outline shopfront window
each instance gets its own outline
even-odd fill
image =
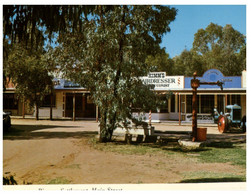
[[[240,95],[232,95],[232,105],[236,104],[240,106],[241,104],[240,98],[241,100]]]
[[[240,105],[241,103],[241,99],[240,95],[227,95],[227,105],[234,105],[235,104]]]
[[[171,112],[175,112],[175,95],[171,95]]]
[[[192,113],[192,95],[186,95],[186,113]],[[199,95],[197,95],[197,112],[199,112]]]
[[[220,112],[224,113],[224,101],[225,95],[217,95],[217,110],[220,114]]]
[[[180,95],[178,95],[177,98],[177,112],[179,112],[180,106]]]
[[[213,113],[214,105],[214,95],[201,95],[201,113]]]
[[[162,95],[161,98],[161,100],[163,103],[160,109],[159,108],[160,112],[161,113],[168,113],[168,100],[167,100],[165,95]]]
[[[3,109],[7,109],[5,110],[10,109],[10,110],[13,109],[18,109],[18,103],[17,99],[16,99],[14,94],[5,94],[7,93],[3,94]]]
[[[51,103],[51,95],[46,95],[43,102],[42,101],[42,106],[40,107],[51,107],[49,106],[55,107],[56,105],[56,95],[54,94],[52,98],[52,106]]]
[[[225,105],[231,105],[230,96],[232,95],[227,95],[227,104]]]
[[[168,100],[166,96],[167,95],[160,95],[161,105],[160,107],[152,108],[151,112],[154,113],[168,113]],[[147,113],[151,110],[146,109],[142,109],[141,105],[139,105],[133,104],[132,107],[132,112],[142,112],[142,111],[146,113]]]

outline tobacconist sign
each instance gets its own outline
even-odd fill
[[[166,72],[151,72],[147,75],[149,76],[141,77],[140,78],[145,85],[152,85],[154,90],[165,90],[176,89],[180,89],[184,88],[184,76],[166,76]]]

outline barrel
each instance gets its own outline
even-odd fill
[[[208,128],[197,128],[197,141],[206,141],[207,129]]]

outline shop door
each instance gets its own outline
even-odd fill
[[[75,116],[78,117],[84,117],[83,102],[83,95],[82,93],[79,93],[75,94]],[[73,100],[74,94],[67,93],[66,96],[66,107],[65,116],[68,117],[73,117]]]
[[[75,100],[76,104],[75,102],[75,107],[76,117],[84,117],[83,102],[83,96],[82,92],[81,94],[77,93],[79,94],[75,94]]]
[[[83,118],[84,117],[91,118],[95,118],[96,116],[96,107],[94,103],[92,101],[89,94],[76,93],[75,96],[75,116]],[[66,96],[66,104],[65,117],[73,117],[73,100],[74,94],[70,93],[67,93]]]
[[[66,94],[66,104],[65,117],[73,117],[73,94]]]
[[[96,116],[96,107],[91,98],[90,94],[85,94],[84,99],[85,108],[84,109],[84,116],[88,118],[95,118]]]

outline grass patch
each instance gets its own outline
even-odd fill
[[[245,182],[246,180],[246,176],[244,175],[238,175],[231,173],[212,172],[206,171],[195,171],[191,172],[187,172],[183,173],[184,179],[180,182],[183,183],[194,183],[215,182]]]
[[[123,142],[115,142],[101,143],[97,141],[94,137],[93,139],[89,140],[89,144],[94,148],[101,151],[109,152],[113,152],[125,155],[147,155],[145,154],[153,155],[157,155],[168,156],[173,155],[183,157],[187,159],[190,158],[197,158],[200,162],[215,163],[229,163],[233,165],[238,165],[244,168],[246,165],[246,143],[241,143],[237,144],[229,143],[221,142],[223,143],[212,143],[206,147],[204,147],[197,151],[185,152],[187,151],[182,151],[180,146],[176,144],[177,145],[168,145],[170,144],[163,145],[156,143],[152,143],[126,144]]]
[[[179,150],[173,150],[175,146],[161,146],[160,144],[152,143],[138,143],[140,144],[135,143],[131,144],[127,144],[123,142],[111,142],[103,143],[97,142],[95,138],[89,141],[89,144],[95,149],[106,152],[113,152],[118,154],[127,155],[175,155],[183,155],[183,153],[181,152],[176,152]]]
[[[68,165],[64,168],[77,169],[81,169],[80,166],[80,164],[70,164],[72,165]]]
[[[58,177],[56,178],[51,180],[46,183],[47,184],[67,184],[72,183],[70,181],[63,177]]]
[[[204,151],[199,153],[198,159],[202,161],[202,162],[213,163],[230,163],[233,165],[238,165],[244,167],[246,166],[246,144],[234,144],[230,147],[218,147],[220,146],[214,147],[207,147],[208,150],[204,150]]]
[[[246,143],[226,143],[222,142],[216,143],[212,143],[204,147],[200,150],[196,151],[182,151],[180,146],[176,144],[171,145],[167,144],[164,145],[156,143],[151,143],[127,144],[123,142],[115,142],[101,143],[96,141],[96,139],[91,139],[93,140],[89,140],[89,144],[94,148],[101,151],[108,152],[112,152],[124,155],[139,155],[160,156],[164,159],[169,160],[166,158],[173,158],[177,157],[184,162],[192,162],[196,164],[203,163],[226,163],[230,164],[234,166],[239,166],[243,171],[238,175],[232,175],[219,173],[219,175],[216,173],[210,173],[209,177],[207,172],[206,175],[201,174],[201,177],[197,177],[195,176],[189,179],[197,180],[201,178],[206,180],[208,179],[213,182],[214,180],[231,181],[244,181],[246,177],[245,170],[246,172]],[[155,166],[158,167],[159,164]]]

